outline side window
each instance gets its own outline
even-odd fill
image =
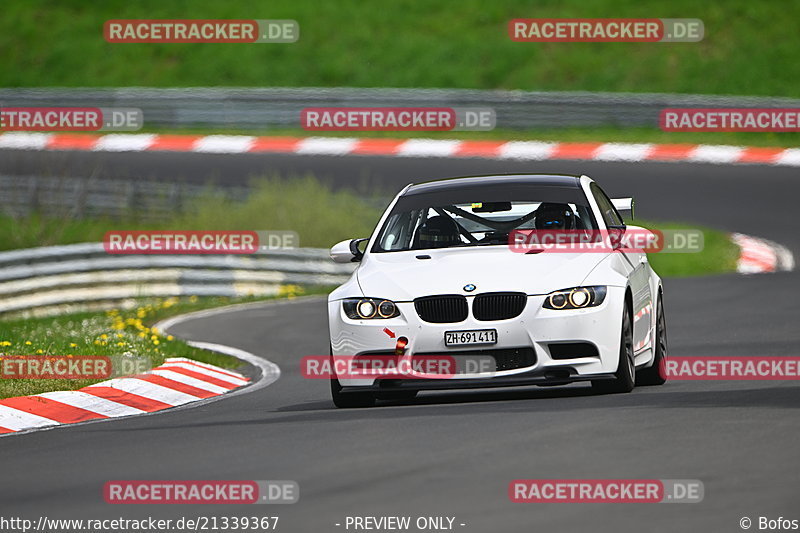
[[[376,248],[384,251],[401,250],[407,248],[409,244],[419,212],[417,211],[410,211],[392,215],[387,223],[383,232],[379,238]]]
[[[590,188],[595,199],[600,209],[603,218],[607,226],[614,226],[623,224],[622,218],[617,211],[608,197],[596,183],[591,183]]]

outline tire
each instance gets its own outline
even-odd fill
[[[372,392],[342,392],[342,386],[337,378],[333,377],[330,381],[331,395],[334,405],[338,408],[357,408],[370,407],[375,404],[376,398]],[[332,347],[331,350],[331,368],[334,368],[333,362]]]
[[[376,398],[372,392],[342,392],[342,388],[337,378],[330,379],[331,387],[331,394],[334,405],[338,408],[358,408],[371,407],[375,404]]]
[[[656,313],[656,326],[655,357],[651,367],[641,370],[637,376],[636,384],[648,386],[662,385],[667,381],[665,365],[667,358],[668,349],[666,323],[662,297],[659,294]]]
[[[631,314],[626,304],[623,316],[621,330],[620,350],[618,366],[613,379],[608,380],[598,380],[592,381],[592,387],[596,392],[604,394],[615,393],[627,393],[632,391],[635,385],[635,365],[633,351],[633,336]]]

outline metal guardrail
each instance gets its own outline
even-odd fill
[[[166,219],[183,211],[187,204],[205,195],[223,196],[232,200],[245,200],[251,191],[250,187],[229,186],[211,188],[201,185],[177,182],[95,179],[91,177],[72,177],[20,176],[0,175],[0,189],[3,199],[0,212],[15,216],[23,216],[33,212],[56,213],[71,218],[80,218],[97,216],[114,218],[130,214],[140,219],[155,220]]]
[[[142,108],[146,125],[168,127],[234,127],[238,129],[259,129],[283,127],[300,127],[300,112],[304,107],[345,106],[365,107],[376,106],[406,106],[491,107],[495,109],[498,128],[518,129],[598,126],[629,127],[656,127],[661,109],[668,107],[800,107],[800,100],[791,98],[637,93],[499,91],[454,89],[330,88],[183,88],[163,89],[134,87],[106,89],[78,88],[34,88],[0,89],[0,106],[81,106]]]
[[[106,253],[101,243],[76,244],[0,252],[0,315],[35,310],[41,315],[62,312],[77,304],[98,303],[114,304],[137,297],[161,297],[191,295],[206,296],[260,296],[276,294],[283,284],[330,285],[342,283],[354,271],[355,265],[332,263],[326,249],[303,248],[260,252],[252,255],[114,255]]]
[[[161,221],[168,220],[181,213],[190,212],[197,207],[197,201],[204,198],[221,199],[244,203],[254,190],[258,190],[258,181],[251,182],[250,186],[233,185],[225,182],[214,185],[201,185],[177,181],[147,181],[136,179],[113,179],[88,177],[71,177],[0,174],[0,192],[3,201],[0,205],[0,213],[15,217],[24,217],[32,213],[47,213],[51,218],[74,219],[100,217],[116,219],[125,218],[146,221]],[[392,196],[386,195],[362,196],[363,203],[383,210]]]

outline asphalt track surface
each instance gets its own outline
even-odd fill
[[[748,515],[757,531],[759,517],[800,519],[799,386],[792,382],[669,382],[661,387],[642,387],[626,395],[594,396],[584,384],[566,387],[427,393],[408,403],[383,403],[372,409],[336,410],[330,402],[327,382],[303,379],[298,373],[301,356],[327,353],[327,329],[324,300],[314,299],[285,304],[266,304],[184,322],[170,330],[181,337],[235,346],[264,357],[281,366],[282,378],[267,388],[198,407],[149,416],[56,429],[0,439],[3,479],[0,495],[1,516],[80,518],[219,515],[238,516],[278,514],[280,531],[344,531],[345,516],[455,516],[456,530],[479,532],[500,531],[740,531],[739,519]],[[800,256],[796,203],[800,186],[796,169],[756,166],[721,166],[705,164],[562,162],[518,162],[361,157],[213,156],[202,154],[71,154],[59,154],[86,165],[99,156],[112,174],[116,165],[138,165],[141,173],[167,174],[178,168],[200,180],[216,172],[235,182],[254,172],[296,173],[311,170],[341,187],[360,179],[377,180],[394,190],[410,181],[447,176],[517,171],[587,173],[614,195],[634,195],[640,217],[695,222],[776,240]],[[731,355],[799,355],[800,273],[791,273],[664,280],[671,354],[676,356]],[[291,479],[300,483],[299,503],[280,506],[114,506],[103,503],[102,485],[113,479]],[[520,478],[700,479],[705,485],[705,501],[697,504],[513,504],[507,497],[508,482]]]

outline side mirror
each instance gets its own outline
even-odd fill
[[[330,256],[333,261],[337,263],[341,263],[360,262],[364,254],[359,247],[360,243],[368,241],[367,237],[366,238],[356,239],[342,241],[333,246],[330,250]]]
[[[623,220],[629,220],[634,218],[634,199],[629,197],[630,198],[619,198],[611,199],[612,204],[619,213],[623,218]]]

